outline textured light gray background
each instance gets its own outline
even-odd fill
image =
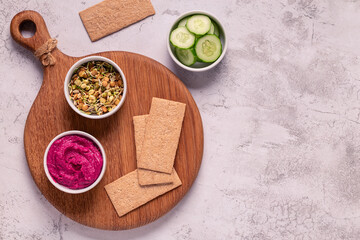
[[[168,1],[152,0],[156,15],[94,43],[90,41],[77,13],[98,1],[92,1],[10,1],[0,0],[0,97],[0,239],[242,239],[355,239],[360,239],[360,45],[360,1],[340,0],[317,1],[305,0],[256,1],[248,0],[227,1],[207,0],[187,1],[172,0]],[[9,33],[10,20],[18,11],[32,8],[43,15],[51,35],[59,40],[58,49],[69,55],[80,56],[99,51],[120,50],[135,52],[154,58],[175,72],[185,83],[195,98],[203,118],[205,141],[203,162],[198,177],[189,193],[171,212],[153,223],[134,230],[113,232],[94,229],[83,226],[60,214],[41,194],[35,185],[28,170],[23,147],[23,132],[27,114],[42,82],[42,70],[38,60],[12,40]],[[208,10],[216,15],[224,24],[228,33],[229,47],[226,57],[215,69],[205,73],[184,72],[173,63],[166,50],[166,34],[172,23],[180,13],[196,9]]]

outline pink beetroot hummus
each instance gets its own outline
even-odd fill
[[[55,182],[56,182],[71,189],[81,189],[90,186],[99,177],[103,164],[103,160],[101,152],[95,143],[89,139],[85,137],[77,135],[68,135],[56,140],[50,147],[47,157],[47,164],[49,172]]]

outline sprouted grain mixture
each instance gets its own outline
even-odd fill
[[[94,114],[101,115],[111,111],[119,104],[123,95],[124,88],[123,81],[118,71],[109,63],[102,61],[91,61],[81,65],[80,67],[75,70],[68,86],[69,88],[70,97],[76,107],[80,110],[87,114]]]

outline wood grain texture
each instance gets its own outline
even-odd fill
[[[52,53],[56,60],[56,65],[44,67],[43,83],[27,117],[24,133],[24,146],[29,168],[35,182],[44,196],[62,213],[72,219],[82,224],[97,228],[115,230],[134,228],[154,221],[166,213],[178,203],[190,188],[196,177],[200,167],[203,150],[203,130],[201,118],[197,107],[190,93],[183,83],[168,69],[154,60],[141,55],[127,52],[104,52],[91,55],[105,56],[118,64],[125,74],[128,85],[128,93],[125,103],[117,113],[105,119],[97,120],[83,118],[74,112],[66,102],[63,91],[63,83],[68,69],[80,58],[67,56],[56,48]],[[181,186],[151,201],[137,209],[122,217],[118,217],[103,187],[120,177],[136,169],[136,155],[132,117],[149,113],[152,97],[158,97],[186,103],[187,107],[174,166],[182,182]],[[81,130],[89,133],[96,137],[103,145],[107,156],[108,165],[103,179],[96,187],[89,192],[77,195],[66,194],[56,189],[47,179],[43,167],[43,156],[47,145],[57,134],[69,130]],[[11,33],[14,40],[23,46],[33,51],[50,37],[43,19],[38,13],[31,11],[24,11],[14,17],[11,24]],[[36,25],[37,31],[32,38],[26,39],[20,35],[19,26],[25,19],[32,20]]]

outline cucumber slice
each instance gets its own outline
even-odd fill
[[[222,47],[220,39],[215,35],[206,35],[198,39],[195,46],[195,51],[197,56],[201,61],[206,62],[213,62],[217,60],[220,56],[222,51]]]
[[[178,24],[178,27],[185,27],[188,19],[188,17],[185,17],[187,18],[183,18]]]
[[[204,15],[192,15],[187,21],[186,26],[189,31],[197,35],[203,35],[207,33],[210,29],[211,25],[211,21],[210,18]]]
[[[220,33],[219,34],[219,29],[216,23],[212,22],[211,25],[209,32],[206,34],[213,34],[219,37]]]
[[[194,45],[195,41],[195,36],[191,33],[188,31],[186,27],[179,27],[177,28],[171,32],[170,37],[170,41],[174,46],[182,49],[186,49],[190,48]]]
[[[182,63],[187,66],[190,66],[196,62],[196,57],[194,53],[193,49],[182,49],[176,48],[175,52],[177,57],[181,63]]]
[[[211,23],[211,25],[210,30],[206,33],[209,34],[214,34],[214,30],[215,28],[213,23]]]
[[[218,27],[216,23],[212,22],[214,23],[212,23],[214,27],[214,33],[212,33],[219,37],[220,36],[220,32]]]

